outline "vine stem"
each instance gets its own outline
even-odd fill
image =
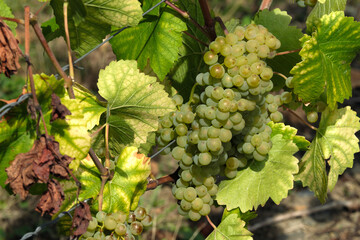
[[[208,44],[199,39],[193,35],[186,31],[184,31],[182,32],[195,40],[201,44],[207,47],[208,47]]]
[[[276,56],[289,54],[292,53],[298,52],[302,49],[301,48],[299,49],[286,51],[277,53],[276,52]]]
[[[74,81],[75,78],[74,71],[73,63],[71,53],[70,39],[69,35],[68,22],[68,3],[66,0],[63,5],[64,19],[64,24],[66,39],[68,55],[69,67],[69,73],[71,81]]]
[[[36,35],[41,43],[50,60],[60,75],[65,81],[65,87],[67,88],[69,96],[72,99],[76,98],[75,97],[72,86],[72,81],[62,69],[54,54],[53,53],[48,44],[37,21],[36,17],[33,17],[30,22],[34,30]]]
[[[259,10],[269,9],[271,5],[273,0],[263,0],[261,3],[260,8],[259,6]]]
[[[197,22],[185,11],[179,8],[172,3],[167,0],[165,0],[165,2],[164,3],[180,14],[180,15],[186,19],[187,19],[196,27],[201,31],[210,39],[210,36],[206,30]],[[196,38],[195,40],[197,40]]]
[[[146,191],[155,189],[157,187],[160,185],[167,183],[174,182],[179,178],[178,173],[180,169],[181,168],[177,168],[175,172],[169,175],[164,176],[150,182],[147,185]]]
[[[217,21],[220,25],[225,35],[229,34],[229,32],[225,25],[223,21],[220,17],[215,17],[215,21]]]
[[[208,31],[208,36],[209,36],[211,41],[215,40],[216,36],[215,28],[215,24],[214,20],[211,16],[209,5],[207,0],[199,0],[199,2],[204,19],[205,23],[205,29],[207,33]]]
[[[307,122],[302,118],[295,112],[291,109],[288,108],[284,106],[282,107],[284,108],[299,119],[299,120],[307,126],[315,131],[319,130],[318,129],[318,128],[315,127]]]
[[[4,17],[0,16],[0,19],[9,21],[18,23],[19,24],[24,25],[25,23],[26,22],[22,19],[18,19],[14,18]]]
[[[45,133],[46,138],[48,138],[48,132],[44,117],[39,103],[37,98],[34,80],[33,78],[33,74],[30,59],[30,8],[29,6],[25,6],[24,10],[25,20],[25,58],[27,63],[27,67],[28,75],[30,83],[32,97],[34,102],[35,108],[39,113],[39,117],[41,118],[43,125]],[[38,120],[36,128],[38,136],[40,133],[39,129]]]
[[[215,229],[217,228],[213,222],[211,220],[207,214],[206,218],[209,224]]]

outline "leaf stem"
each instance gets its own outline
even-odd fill
[[[198,42],[207,47],[208,47],[208,44],[199,39],[193,35],[186,31],[184,31],[182,32]]]
[[[225,25],[223,21],[220,17],[215,17],[215,21],[217,21],[220,25],[222,29],[223,30],[225,35],[229,34],[229,32]]]
[[[95,151],[91,148],[90,147],[89,154],[95,165],[98,169],[101,175],[105,175],[107,174],[107,170],[102,164],[100,160],[96,155]]]
[[[18,23],[19,24],[24,25],[25,23],[26,22],[22,19],[18,19],[14,18],[4,17],[0,16],[0,19],[9,21]]]
[[[25,6],[24,10],[25,20],[25,58],[27,63],[27,67],[28,75],[30,83],[32,97],[33,99],[35,109],[38,111],[43,124],[44,129],[46,138],[48,138],[48,132],[44,117],[39,103],[37,98],[35,84],[34,82],[32,69],[30,59],[30,8],[29,6]],[[36,127],[38,136],[40,134],[38,121]]]
[[[196,83],[195,83],[192,88],[191,91],[189,101],[190,104],[194,102],[193,97],[196,87],[197,86],[200,84]]]
[[[178,173],[180,169],[181,168],[177,168],[175,172],[169,175],[164,176],[157,179],[149,182],[147,185],[146,191],[155,189],[157,187],[160,185],[167,183],[174,182],[178,179],[179,179]]]
[[[298,52],[302,49],[300,47],[300,49],[285,51],[277,53],[276,52],[276,56],[289,54],[292,53]]]
[[[204,19],[205,23],[205,29],[208,33],[211,41],[215,40],[216,36],[215,27],[215,23],[212,17],[211,16],[209,5],[207,0],[199,0],[199,2]]]
[[[299,120],[307,126],[315,131],[319,130],[318,129],[318,128],[315,127],[307,122],[302,118],[295,112],[291,109],[288,108],[284,106],[281,106],[284,108],[299,119]]]
[[[288,76],[287,78],[284,74],[277,72],[273,72],[273,74],[275,74],[281,77],[285,80],[288,78]]]
[[[67,48],[68,53],[69,69],[69,75],[71,80],[74,81],[74,70],[72,58],[71,53],[70,39],[69,35],[68,22],[68,2],[66,1],[65,0],[63,5],[64,21],[64,26],[66,38]]]
[[[60,75],[65,81],[65,86],[68,90],[69,96],[72,99],[76,98],[75,97],[72,86],[72,81],[62,69],[54,54],[53,53],[48,44],[37,21],[36,17],[32,17],[30,22],[34,30],[36,35],[41,43],[50,60],[53,64],[57,71]]]
[[[176,6],[172,3],[167,0],[165,0],[165,2],[164,3],[168,5],[170,7],[177,12],[186,19],[187,19],[196,27],[201,31],[210,39],[210,36],[206,30],[187,13],[186,11],[182,10]]]
[[[215,229],[217,228],[213,222],[211,220],[207,214],[206,218],[209,224]]]
[[[273,0],[263,0],[261,3],[260,8],[259,6],[259,10],[269,9],[271,5]]]

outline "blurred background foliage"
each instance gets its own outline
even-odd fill
[[[149,232],[143,235],[141,239],[159,239],[200,240],[204,239],[200,232],[205,234],[212,230],[207,228],[206,222],[190,223],[184,218],[178,215],[176,209],[176,202],[172,196],[170,187],[166,186],[147,192],[142,199],[142,204],[154,216],[154,226]],[[37,226],[50,220],[50,218],[43,218],[33,210],[37,200],[36,196],[22,203],[17,196],[9,196],[4,189],[0,189],[0,239],[18,239],[27,232],[34,231]],[[116,59],[109,44],[105,44],[79,63],[75,75],[77,81],[95,92],[97,91],[96,84],[99,70],[107,66],[109,62]],[[248,24],[256,12],[261,2],[260,0],[251,1],[245,0],[210,0],[209,3],[215,15],[220,17],[225,21],[235,18],[240,19],[241,24]],[[0,99],[12,99],[18,97],[26,83],[26,76],[25,61],[21,60],[22,67],[18,74],[9,79],[0,74]],[[31,29],[31,48],[30,55],[34,73],[56,74],[55,70],[35,35]],[[271,9],[279,8],[288,12],[293,18],[292,24],[302,29],[306,28],[304,24],[307,15],[312,9],[308,7],[304,8],[298,7],[294,0],[274,0]],[[12,10],[16,18],[23,19],[24,4],[29,5],[33,13],[42,7],[44,3],[34,0],[4,0]],[[177,167],[176,162],[167,157],[153,159],[152,170],[155,176],[159,177],[173,172]],[[65,41],[60,37],[48,43],[62,66],[67,65],[67,55]],[[360,0],[348,0],[348,6],[345,13],[349,16],[353,16],[355,20],[360,21]],[[66,239],[57,233],[55,225],[43,231],[36,239]],[[53,16],[51,7],[47,5],[42,10],[38,19],[41,24]],[[20,43],[20,48],[24,51],[24,27],[20,25],[17,29],[16,37]],[[222,209],[213,209],[212,218],[216,224],[221,219],[222,210]],[[353,66],[359,68],[358,59],[354,61]]]

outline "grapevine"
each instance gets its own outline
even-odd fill
[[[59,221],[59,225],[71,239],[99,239],[136,240],[152,226],[155,212],[143,205],[145,192],[170,185],[176,203],[177,213],[194,222],[206,219],[213,230],[205,239],[252,239],[248,224],[259,206],[264,206],[269,199],[278,204],[287,197],[296,180],[309,188],[323,204],[345,169],[353,167],[354,154],[359,152],[359,140],[355,134],[360,130],[359,116],[349,107],[340,107],[344,100],[351,97],[350,64],[360,49],[360,23],[344,14],[346,1],[338,0],[311,1],[297,0],[297,6],[312,9],[306,19],[306,30],[290,25],[291,16],[277,8],[270,10],[272,1],[264,0],[250,22],[244,25],[243,19],[235,19],[225,22],[213,13],[207,0],[155,1],[150,0],[108,1],[75,1],[51,0],[31,15],[29,6],[24,8],[24,19],[15,19],[4,0],[0,0],[0,74],[8,78],[18,73],[26,75],[22,94],[16,99],[0,100],[0,185],[10,193],[19,195],[23,201],[30,195],[41,195],[36,210],[42,215],[50,215],[57,221],[67,214],[72,214],[71,223]],[[117,59],[99,71],[96,89],[88,89],[82,85],[74,64],[79,62],[108,41]],[[30,26],[33,30],[58,73],[34,73],[34,61],[30,55]],[[158,178],[154,176],[151,163],[160,152],[176,165],[177,169]],[[59,36],[65,39],[69,64],[62,68],[48,43]],[[289,114],[294,116],[315,134],[311,141],[298,134],[297,129],[287,124]],[[19,42],[14,35],[16,24],[24,26],[25,53],[19,46]],[[223,210],[222,222],[217,226],[210,221],[210,213],[218,206]],[[53,18],[41,23],[38,16],[47,4],[53,11]],[[26,61],[26,72],[21,72],[21,57]],[[30,237],[31,233],[24,235],[22,239]],[[79,58],[73,62],[72,54]]]

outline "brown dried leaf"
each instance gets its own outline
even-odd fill
[[[32,98],[29,98],[27,106],[27,112],[32,116],[30,117],[34,120],[36,120],[37,116],[37,113],[36,108],[34,102]]]
[[[51,98],[52,113],[51,114],[51,122],[59,118],[61,119],[65,119],[66,115],[71,115],[71,112],[68,110],[66,106],[62,104],[59,97],[54,93],[52,93]]]
[[[42,196],[35,210],[41,213],[41,215],[47,214],[52,215],[58,212],[61,206],[63,201],[65,198],[64,193],[60,184],[56,179],[50,179],[48,183],[48,189]]]
[[[92,219],[92,218],[89,205],[85,202],[80,202],[78,207],[75,209],[74,214],[72,226],[73,231],[75,229],[76,229],[73,233],[72,239],[75,239],[83,234],[87,231],[87,226],[88,228],[89,223]]]
[[[4,73],[5,75],[6,76],[10,78],[11,75],[16,73],[20,66],[19,62],[19,58],[22,54],[22,53],[18,45],[18,41],[15,38],[9,27],[0,19],[0,73]]]

